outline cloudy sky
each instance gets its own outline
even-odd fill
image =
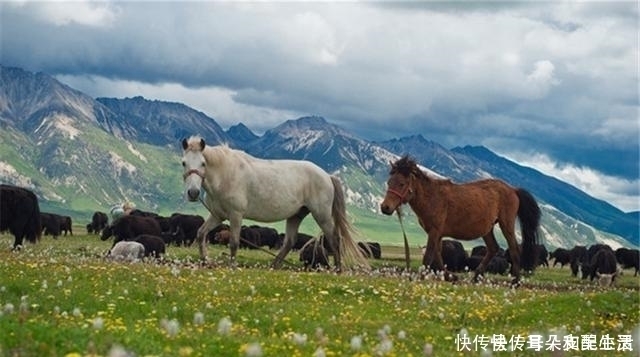
[[[213,117],[224,129],[241,121],[258,134],[286,120],[309,114],[319,115],[367,140],[384,140],[418,133],[445,146],[483,145],[497,153],[560,178],[626,211],[640,210],[639,151],[640,130],[638,80],[638,6],[636,2],[559,2],[498,1],[486,2],[227,2],[13,2],[0,2],[2,46],[0,56],[3,65],[50,73],[61,81],[92,96],[125,97],[141,95],[146,98],[182,102]]]

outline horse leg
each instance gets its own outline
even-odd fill
[[[334,256],[334,265],[338,272],[342,271],[342,254],[339,241],[340,237],[337,236],[336,229],[333,219],[329,211],[326,215],[316,212],[312,212],[312,216],[321,229],[324,237],[320,240],[320,243],[327,247],[322,240],[326,240],[329,249],[328,254]]]
[[[427,269],[431,269],[434,258],[434,253],[435,249],[434,244],[435,239],[431,239],[431,234],[428,234],[425,249],[423,256],[423,266]]]
[[[483,240],[487,249],[486,253],[476,269],[473,280],[474,282],[478,282],[480,275],[483,275],[489,262],[491,261],[498,251],[499,248],[493,232],[493,227],[489,232],[483,236]]]
[[[306,208],[302,208],[295,216],[289,217],[286,221],[285,236],[284,241],[281,247],[279,252],[274,260],[272,264],[272,268],[279,269],[283,263],[284,259],[293,247],[297,238],[298,230],[301,223],[304,218],[309,212]]]
[[[512,277],[512,285],[518,285],[520,278],[520,263],[521,251],[520,247],[517,242],[515,232],[515,221],[512,224],[499,221],[499,225],[507,241],[511,262],[511,266],[510,273]]]
[[[239,247],[240,241],[240,236],[242,221],[242,216],[240,215],[234,214],[229,216],[229,223],[231,236],[229,241],[230,255],[230,263],[233,268],[236,264],[236,257],[237,251]]]
[[[220,219],[210,214],[207,219],[199,228],[197,232],[196,239],[199,248],[200,258],[205,263],[207,259],[207,234],[221,223]]]
[[[435,272],[442,271],[444,275],[445,280],[453,282],[458,280],[456,275],[448,271],[444,265],[442,254],[442,236],[438,233],[432,232],[428,234],[427,247],[424,254],[423,259],[423,263],[426,268],[431,268]]]

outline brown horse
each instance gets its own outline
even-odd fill
[[[422,264],[435,270],[444,270],[441,252],[441,243],[443,235],[460,240],[470,240],[482,237],[488,250],[475,272],[474,281],[485,271],[486,266],[499,248],[493,232],[493,227],[497,222],[507,241],[512,263],[511,269],[512,283],[518,284],[520,276],[520,263],[525,270],[534,270],[535,260],[535,247],[537,243],[537,231],[540,220],[541,212],[533,196],[524,189],[514,188],[499,180],[489,179],[463,184],[455,184],[450,181],[427,176],[417,165],[413,159],[406,156],[391,164],[390,176],[387,183],[388,188],[380,210],[385,214],[390,215],[402,204],[408,203],[418,217],[420,225],[428,234],[427,245]],[[515,218],[519,218],[522,231],[523,242],[521,251],[516,240],[515,229]],[[444,275],[449,280],[456,280],[455,276],[449,273]]]

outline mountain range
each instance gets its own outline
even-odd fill
[[[327,171],[339,176],[344,184],[350,209],[356,222],[363,222],[359,229],[379,233],[382,225],[394,224],[389,218],[381,215],[378,206],[383,196],[390,162],[405,154],[412,156],[427,170],[459,183],[489,177],[499,178],[513,185],[526,188],[537,198],[543,211],[541,231],[548,246],[556,247],[603,242],[618,246],[639,246],[638,213],[624,213],[610,204],[592,197],[567,183],[501,157],[484,147],[470,146],[449,149],[418,135],[378,143],[363,140],[318,116],[305,117],[286,121],[258,136],[241,122],[225,130],[212,118],[183,104],[140,98],[93,98],[62,83],[44,73],[34,73],[18,68],[0,66],[0,181],[34,189],[44,210],[69,214],[78,221],[88,221],[93,212],[126,200],[134,201],[138,207],[167,214],[177,211],[205,213],[201,209],[183,201],[180,160],[182,139],[194,134],[202,135],[209,145],[225,143],[261,158],[278,159],[283,158],[313,161]],[[424,244],[424,234],[413,220],[409,228],[415,236],[414,241]],[[401,240],[388,238],[400,244]]]

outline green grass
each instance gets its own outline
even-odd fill
[[[104,260],[101,255],[111,246],[111,241],[101,242],[96,236],[78,235],[71,237],[62,237],[55,241],[48,236],[35,245],[27,244],[21,252],[10,252],[13,238],[5,234],[0,237],[0,356],[106,356],[117,345],[140,356],[246,356],[258,345],[263,356],[311,356],[321,348],[327,356],[422,356],[425,343],[433,346],[433,356],[480,356],[478,349],[468,354],[457,351],[456,337],[462,328],[472,337],[497,335],[526,337],[532,334],[553,335],[562,329],[567,334],[605,336],[632,335],[637,339],[640,312],[638,294],[640,279],[627,269],[615,288],[604,289],[571,276],[567,268],[541,268],[518,289],[509,288],[508,277],[488,275],[485,284],[471,284],[469,274],[461,273],[462,282],[454,285],[431,277],[422,278],[417,273],[420,262],[419,249],[412,249],[413,274],[400,274],[404,263],[402,246],[383,246],[383,260],[373,261],[373,273],[351,272],[341,274],[301,271],[295,252],[287,257],[291,264],[280,270],[268,269],[272,256],[260,251],[239,250],[237,270],[227,267],[228,248],[212,246],[209,250],[210,263],[204,266],[197,262],[198,255],[196,247],[169,247],[166,262],[116,263]],[[634,352],[601,351],[569,353],[584,356],[637,356],[637,344]],[[351,351],[350,342],[354,336],[361,336],[362,344],[360,351]],[[219,333],[219,324],[225,318],[231,322],[229,333]],[[535,353],[526,350],[516,355],[551,356],[549,352]],[[306,335],[306,343],[296,343],[296,336]],[[493,355],[512,356],[511,352],[494,352]],[[392,344],[389,350],[382,348],[388,343]]]

